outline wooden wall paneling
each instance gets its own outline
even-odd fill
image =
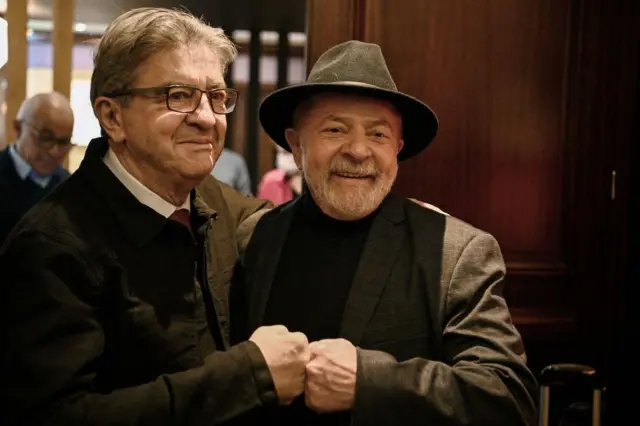
[[[51,33],[51,37],[53,50],[53,90],[61,93],[70,99],[71,93],[72,70],[74,39],[74,30],[75,0],[53,0],[52,11],[53,28]],[[65,168],[69,169],[70,165],[70,151],[65,157],[63,164]]]
[[[572,169],[567,175],[565,207],[572,214],[567,219],[567,238],[568,250],[577,266],[575,273],[577,309],[580,320],[580,339],[585,361],[598,367],[605,377],[607,388],[607,411],[612,424],[622,423],[613,420],[635,408],[627,403],[629,396],[628,386],[634,386],[638,374],[632,363],[630,347],[635,330],[632,326],[628,299],[639,282],[632,280],[630,262],[638,262],[638,258],[630,258],[630,245],[633,240],[630,225],[634,217],[629,217],[631,199],[635,197],[631,187],[631,165],[638,160],[631,157],[640,135],[638,124],[640,93],[640,4],[635,0],[606,1],[602,0],[582,0],[574,2],[574,19],[567,114],[567,158],[572,158]],[[615,187],[612,183],[612,171],[616,172]]]
[[[72,66],[74,41],[74,18],[76,6],[74,0],[53,0],[52,11],[53,28],[51,34],[51,38],[53,50],[53,90],[61,93],[70,99],[71,94]]]
[[[258,175],[254,178],[256,182],[256,187],[266,172],[271,171],[274,167],[276,145],[260,125],[259,140],[259,160]],[[276,86],[272,84],[263,84],[261,88],[261,100],[276,89]]]
[[[307,0],[307,43],[305,53],[306,70],[310,70],[320,55],[330,47],[351,39],[361,39],[364,26],[363,12],[366,5],[366,0]]]
[[[571,185],[567,192],[573,215],[571,223],[574,233],[571,237],[573,255],[582,266],[577,271],[576,279],[583,284],[579,306],[583,337],[593,363],[603,367],[605,374],[621,364],[618,354],[612,353],[611,349],[617,345],[615,338],[626,340],[628,336],[621,328],[625,326],[624,311],[625,287],[636,287],[637,283],[629,282],[630,276],[629,262],[630,226],[629,208],[632,196],[630,181],[632,159],[631,154],[639,135],[637,121],[639,110],[640,5],[634,0],[611,2],[596,0],[581,0],[574,11],[580,16],[580,27],[574,31],[574,49],[568,123],[571,152],[566,155],[581,158],[576,163]],[[616,171],[615,188],[612,175]]]
[[[247,121],[246,108],[247,104],[245,98],[242,94],[246,92],[247,86],[245,83],[236,83],[234,87],[240,92],[239,100],[234,113],[234,125],[232,129],[232,133],[227,137],[230,137],[230,149],[242,155],[246,158],[247,141],[246,132],[246,119]],[[275,155],[275,143],[271,140],[260,126],[258,136],[259,145],[258,148],[258,172],[257,176],[251,176],[251,180],[257,184],[259,183],[263,175],[273,167]],[[270,93],[275,90],[275,85],[262,83],[260,89],[260,101]]]
[[[607,376],[607,408],[610,424],[624,424],[628,417],[635,414],[636,406],[632,400],[634,393],[628,390],[630,385],[635,386],[640,379],[638,371],[634,368],[635,354],[631,349],[636,331],[636,316],[640,275],[640,247],[635,236],[640,234],[640,196],[640,173],[637,167],[640,155],[640,1],[627,1],[618,8],[619,24],[612,30],[617,31],[618,63],[622,65],[614,68],[620,75],[616,83],[611,85],[611,93],[617,103],[614,107],[616,112],[612,125],[613,132],[603,135],[605,141],[611,140],[615,154],[614,168],[616,172],[615,199],[611,201],[613,211],[609,235],[613,241],[608,262],[610,273],[604,286],[610,296],[608,320],[602,331],[601,345],[608,350],[604,360]],[[591,316],[596,323],[599,310],[594,310]]]
[[[27,7],[27,0],[13,0],[7,6],[5,17],[7,24],[8,50],[8,61],[4,68],[5,76],[7,84],[5,94],[6,108],[4,118],[5,122],[4,129],[4,143],[8,144],[13,142],[17,136],[14,130],[13,121],[17,115],[20,107],[26,96],[28,55],[28,47],[26,35],[28,18]]]
[[[247,118],[246,111],[246,100],[244,94],[246,91],[247,85],[243,83],[234,83],[234,88],[239,91],[238,101],[235,109],[233,112],[233,122],[232,133],[226,137],[231,137],[230,145],[230,149],[246,157],[245,147],[246,145],[246,127],[245,123]]]

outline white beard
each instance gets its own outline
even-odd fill
[[[397,174],[397,163],[394,171],[386,175],[380,174],[369,184],[354,182],[353,186],[347,183],[341,184],[332,178],[329,170],[323,170],[310,175],[306,153],[303,149],[302,157],[304,180],[314,198],[315,202],[321,207],[326,206],[341,216],[336,218],[343,220],[357,220],[367,216],[377,209],[391,190]]]

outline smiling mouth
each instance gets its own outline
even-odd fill
[[[206,151],[208,152],[213,150],[213,144],[211,143],[199,142],[194,142],[188,141],[183,143],[189,150],[196,151]]]
[[[181,143],[183,143],[193,145],[213,146],[213,142],[201,141],[185,141]]]
[[[340,172],[335,172],[332,174],[342,179],[361,180],[373,180],[375,177],[371,175],[363,175],[355,174]]]

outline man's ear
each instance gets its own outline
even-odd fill
[[[22,129],[22,123],[20,120],[16,119],[15,118],[12,122],[12,124],[14,131],[16,135],[16,139],[18,139],[21,137]]]
[[[294,158],[294,160],[299,170],[302,170],[302,152],[300,134],[299,132],[292,128],[285,129],[285,138],[290,148]]]
[[[126,139],[126,131],[125,133],[122,117],[122,105],[113,99],[104,97],[98,97],[94,104],[94,112],[100,124],[101,128],[114,143],[123,143]]]
[[[400,153],[404,145],[404,140],[402,139],[400,139],[398,143],[397,156]]]

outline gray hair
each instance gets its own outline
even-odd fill
[[[136,71],[148,58],[157,53],[177,48],[201,43],[207,45],[219,54],[223,74],[228,66],[237,56],[237,49],[233,42],[225,35],[222,29],[209,26],[202,20],[185,11],[172,9],[145,7],[131,10],[119,16],[108,26],[103,37],[98,42],[94,57],[94,69],[91,80],[90,100],[93,106],[98,97],[108,93],[131,88],[137,76]]]

